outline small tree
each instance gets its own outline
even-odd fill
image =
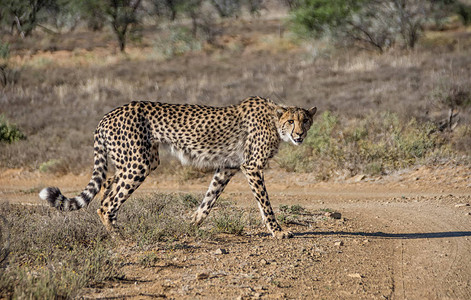
[[[197,34],[197,30],[199,26],[199,20],[201,16],[201,7],[203,0],[185,0],[182,5],[181,8],[182,11],[191,18],[192,22],[192,33],[195,38]]]
[[[458,78],[453,78],[446,77],[446,79],[440,79],[436,88],[432,91],[431,98],[438,106],[448,110],[448,114],[447,118],[439,122],[439,130],[443,130],[447,129],[451,132],[457,126],[459,118],[458,117],[460,109],[463,109],[471,105],[471,89],[466,78],[456,77]]]
[[[138,10],[142,1],[140,0],[77,0],[77,4],[84,19],[88,21],[89,27],[95,30],[100,30],[105,22],[109,23],[118,41],[120,51],[125,52],[127,37],[131,27],[138,24],[139,20]]]
[[[187,1],[189,0],[153,0],[151,1],[153,8],[154,6],[154,13],[158,16],[164,16],[168,17],[171,21],[175,21],[179,12],[183,10],[182,8],[185,7]]]
[[[105,8],[105,13],[110,19],[110,23],[113,30],[118,40],[120,49],[121,52],[125,52],[126,42],[126,36],[128,32],[130,25],[137,24],[138,20],[137,15],[137,10],[142,0],[109,0],[108,4]]]
[[[414,48],[422,32],[422,28],[431,8],[431,3],[427,0],[303,0],[298,3],[298,7],[292,13],[292,20],[294,24],[294,28],[298,33],[312,35],[316,37],[327,35],[339,41],[358,44],[374,48],[381,52],[400,41],[405,48]]]
[[[19,70],[15,68],[12,68],[9,64],[9,59],[10,53],[9,44],[4,42],[0,41],[0,86],[6,87],[9,84],[14,84],[18,80],[19,74]]]
[[[53,0],[2,0],[0,3],[0,9],[4,15],[4,18],[8,19],[11,25],[11,32],[16,28],[19,35],[23,38],[29,36],[34,29],[38,23],[38,13],[47,6],[52,4]]]
[[[210,0],[211,3],[218,13],[220,17],[224,18],[229,17],[231,17],[239,13],[241,8],[241,4],[240,0]]]
[[[10,52],[8,43],[4,43],[0,41],[0,83],[4,86],[6,86],[8,82],[7,70],[8,66],[8,61]]]
[[[431,5],[430,1],[419,0],[415,1],[407,0],[394,0],[390,2],[389,14],[397,18],[396,25],[404,42],[406,47],[411,49],[414,48],[423,30],[423,24],[431,10]]]
[[[84,0],[77,0],[74,1],[81,16],[81,18],[87,22],[88,28],[94,31],[99,31],[105,26],[107,19],[105,11],[109,1]]]

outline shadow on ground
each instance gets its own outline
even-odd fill
[[[386,238],[397,239],[418,239],[437,238],[441,238],[462,237],[471,236],[471,231],[457,231],[441,232],[419,233],[396,233],[374,232],[356,232],[334,231],[326,231],[324,232],[308,232],[294,233],[294,237],[301,237],[310,238],[314,236],[338,235],[349,236],[372,237]]]

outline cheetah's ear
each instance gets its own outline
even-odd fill
[[[308,111],[311,117],[312,117],[316,114],[317,110],[317,107],[313,107],[309,109],[308,110]]]
[[[287,111],[287,108],[285,107],[279,106],[276,108],[276,113],[279,120],[283,114]]]

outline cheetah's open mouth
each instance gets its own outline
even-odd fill
[[[303,138],[295,138],[293,139],[296,144],[301,144],[303,142]]]

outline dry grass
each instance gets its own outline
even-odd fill
[[[148,254],[139,258],[140,265],[149,266],[156,263],[158,258],[152,249],[174,247],[183,241],[194,241],[215,240],[218,233],[233,234],[241,234],[245,228],[260,228],[260,223],[253,220],[253,211],[246,214],[241,210],[236,210],[232,202],[222,199],[218,204],[203,228],[198,228],[190,224],[190,216],[200,201],[202,195],[182,194],[173,194],[169,195],[156,194],[143,197],[130,199],[120,211],[118,220],[125,241],[116,241],[108,235],[95,212],[99,201],[92,202],[90,207],[74,212],[60,212],[45,206],[10,205],[6,203],[0,204],[0,216],[4,216],[6,221],[0,222],[0,253],[3,257],[9,229],[10,233],[9,257],[0,264],[0,297],[37,299],[66,298],[79,297],[81,288],[102,285],[108,281],[123,279],[120,270],[129,260],[123,247],[130,248],[137,244],[137,249]]]
[[[218,46],[205,51],[196,49],[166,58],[160,51],[166,47],[174,47],[173,42],[157,38],[169,35],[169,27],[148,29],[143,44],[130,46],[128,56],[115,53],[106,46],[111,40],[107,33],[78,32],[61,39],[41,40],[29,54],[25,49],[31,46],[29,41],[22,41],[12,46],[12,62],[23,71],[17,84],[8,86],[0,92],[1,112],[25,134],[28,139],[8,145],[0,144],[0,168],[25,168],[61,173],[89,172],[92,160],[92,136],[95,126],[103,115],[113,108],[133,100],[154,100],[177,103],[195,103],[211,105],[226,105],[235,103],[252,94],[269,97],[278,102],[306,107],[316,105],[320,112],[331,111],[345,120],[342,125],[359,122],[369,115],[387,112],[396,114],[400,122],[407,124],[412,118],[420,122],[435,122],[446,117],[447,109],[433,101],[432,92],[443,86],[440,82],[471,77],[470,35],[465,32],[450,32],[447,36],[452,42],[446,44],[436,43],[435,47],[429,47],[435,40],[428,35],[416,52],[394,51],[380,55],[340,49],[334,50],[327,47],[315,56],[287,35],[279,38],[280,20],[255,20],[227,27],[218,41]],[[461,107],[460,126],[470,126],[469,107]],[[459,140],[456,135],[452,139],[457,152],[468,146],[467,139]],[[59,51],[45,52],[53,44]],[[171,44],[154,46],[153,41]],[[338,128],[343,132],[349,128]]]
[[[81,288],[119,277],[119,261],[111,250],[114,246],[96,217],[91,210],[85,210],[79,214],[63,214],[52,210],[48,207],[38,206],[9,205],[3,202],[0,206],[0,215],[5,216],[10,229],[10,254],[0,275],[0,296],[10,298],[73,298]]]

